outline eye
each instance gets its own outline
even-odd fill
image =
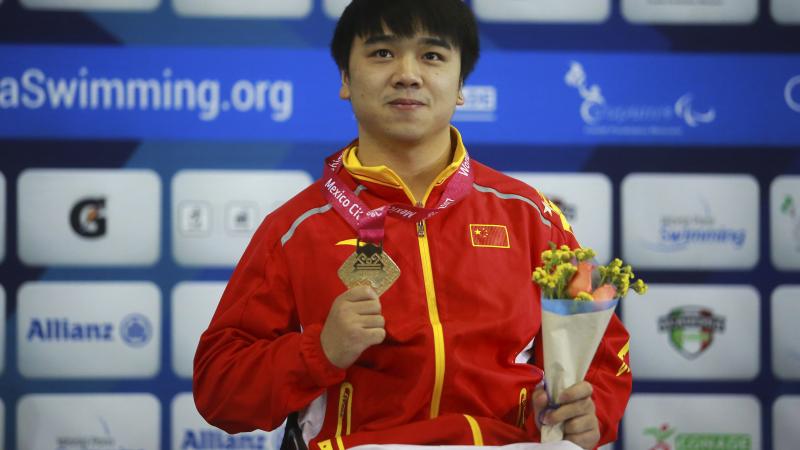
[[[390,58],[392,55],[391,51],[387,49],[379,49],[373,52],[373,56],[375,56],[379,58]]]
[[[435,52],[428,52],[424,54],[423,59],[430,61],[444,61],[444,56],[439,53]]]

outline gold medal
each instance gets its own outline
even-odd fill
[[[378,246],[368,243],[363,245],[359,242],[356,247],[356,252],[345,261],[338,271],[338,275],[344,284],[349,288],[357,286],[371,286],[380,297],[399,278],[400,270],[394,261]]]

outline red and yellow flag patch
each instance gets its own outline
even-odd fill
[[[510,248],[510,244],[508,232],[506,226],[502,225],[482,224],[469,224],[471,242],[474,247],[505,248]]]

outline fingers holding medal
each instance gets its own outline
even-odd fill
[[[321,341],[324,353],[331,363],[340,368],[344,369],[352,365],[367,348],[382,343],[386,336],[385,320],[381,313],[381,305],[377,293],[370,286],[357,286],[347,290],[335,299],[329,313],[321,334]]]

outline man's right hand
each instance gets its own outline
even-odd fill
[[[329,313],[321,333],[321,342],[324,353],[331,363],[339,368],[346,369],[356,361],[363,351],[369,347],[383,342],[386,336],[384,317],[381,314],[381,305],[378,296],[372,288],[364,286],[357,286],[346,291],[335,299]]]

